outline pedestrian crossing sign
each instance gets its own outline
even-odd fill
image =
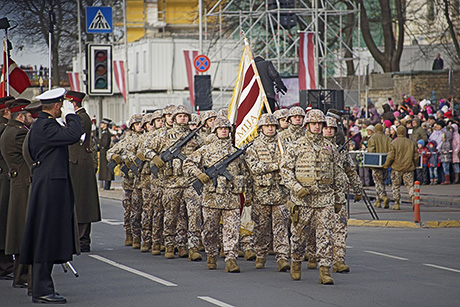
[[[113,29],[112,24],[112,7],[86,7],[86,33],[112,33]]]

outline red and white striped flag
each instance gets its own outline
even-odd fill
[[[299,49],[299,70],[298,74],[299,78],[299,90],[316,89],[315,65],[314,42],[313,40],[314,36],[314,32],[300,32]]]
[[[113,62],[114,74],[115,80],[118,88],[121,94],[122,94],[126,103],[127,100],[127,92],[125,80],[124,61],[120,60],[116,61],[115,59]]]
[[[238,76],[230,105],[229,104],[228,116],[230,120],[235,126],[235,144],[238,148],[244,143],[252,140],[257,134],[257,123],[265,103],[269,111],[268,102],[254,61],[251,52],[249,45],[245,38],[245,46],[239,68]]]
[[[198,71],[195,69],[193,64],[194,60],[198,55],[198,50],[183,50],[185,59],[187,77],[190,95],[191,108],[195,107],[194,86],[194,76],[198,74]]]
[[[80,85],[80,80],[79,78],[80,76],[78,72],[67,72],[67,73],[69,80],[70,87],[72,91],[76,91],[81,92]]]
[[[20,68],[17,65],[11,58],[8,58],[8,67],[9,78],[7,78],[7,67],[5,64],[7,61],[6,57],[7,57],[5,50],[4,49],[3,56],[3,63],[1,79],[0,88],[0,97],[4,97],[8,95],[8,93],[5,80],[9,82],[9,95],[17,97],[27,89],[31,84],[30,80],[27,74]]]

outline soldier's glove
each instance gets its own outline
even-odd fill
[[[267,171],[270,172],[276,171],[280,168],[279,167],[277,163],[270,163],[267,168]]]
[[[120,155],[116,154],[114,154],[113,156],[112,154],[111,160],[115,161],[117,164],[121,164],[122,163],[122,159]]]
[[[142,161],[146,161],[146,159],[143,152],[138,152],[136,155],[136,157],[140,159]]]
[[[342,207],[343,206],[339,204],[335,204],[334,207],[335,213],[337,214],[341,211]]]
[[[124,163],[129,169],[131,167],[132,163],[129,159],[125,159],[124,162]]]
[[[197,178],[204,184],[205,184],[210,181],[210,177],[204,173],[202,173],[198,175]]]
[[[165,165],[164,161],[157,155],[153,157],[153,161],[154,163],[157,167],[159,169],[163,168]]]
[[[354,198],[354,202],[358,202],[362,200],[362,194],[355,194]]]
[[[300,189],[297,193],[297,197],[301,199],[305,197],[309,194],[310,194],[310,191],[306,188],[304,187]]]

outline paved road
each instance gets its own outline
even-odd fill
[[[239,274],[224,273],[224,262],[219,258],[217,271],[205,270],[205,261],[193,263],[183,259],[169,260],[123,246],[122,213],[121,202],[103,199],[102,206],[104,222],[93,225],[93,252],[76,257],[73,263],[81,275],[77,279],[69,273],[64,274],[59,266],[55,266],[54,275],[56,286],[59,292],[67,297],[70,305],[85,306],[276,306],[457,306],[460,298],[460,266],[459,257],[460,247],[460,228],[425,229],[350,227],[347,258],[352,271],[348,274],[332,274],[336,284],[332,286],[318,285],[318,271],[303,269],[301,281],[293,282],[288,273],[277,273],[274,256],[269,256],[266,269],[256,271],[253,267],[255,262],[237,261],[243,271]],[[22,289],[13,289],[9,281],[0,281],[0,296],[1,306],[17,306],[30,305],[30,299]]]

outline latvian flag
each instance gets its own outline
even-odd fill
[[[299,44],[299,70],[298,74],[299,78],[299,90],[316,89],[315,66],[314,43],[314,32],[299,32],[300,37]]]
[[[67,73],[69,80],[70,88],[72,91],[76,91],[81,92],[80,85],[79,73],[77,72],[67,72]]]
[[[183,50],[184,54],[188,84],[190,95],[190,101],[192,109],[194,109],[195,105],[194,86],[194,76],[198,74],[198,71],[195,69],[193,64],[194,60],[198,55],[198,50]]]
[[[243,51],[243,55],[239,67],[238,78],[234,89],[232,99],[229,106],[228,115],[229,119],[235,126],[235,144],[238,148],[244,143],[252,140],[257,134],[257,123],[265,103],[268,107],[268,102],[263,88],[260,79],[255,63],[253,59],[249,45],[245,38],[245,47]]]
[[[124,61],[120,60],[114,60],[113,62],[114,74],[116,83],[119,90],[123,97],[125,102],[127,101],[127,91],[125,79]]]

